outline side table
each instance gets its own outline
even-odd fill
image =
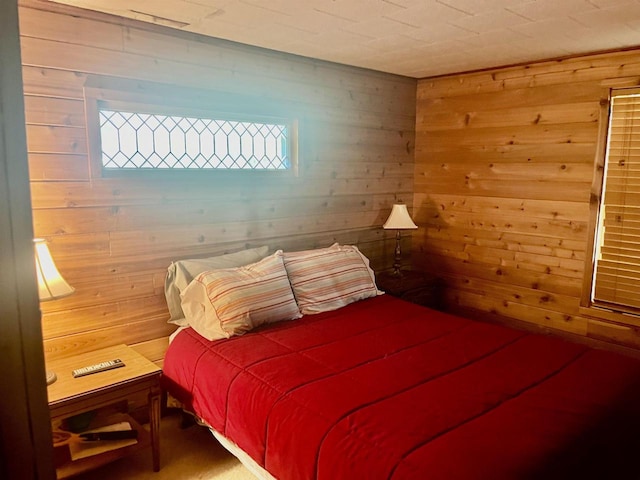
[[[161,397],[159,382],[161,371],[159,367],[126,345],[118,345],[53,361],[46,363],[47,370],[56,373],[58,380],[48,386],[48,400],[53,431],[65,431],[65,423],[78,418],[83,414],[89,418],[99,418],[100,420],[89,425],[85,429],[116,424],[126,421],[134,429],[138,430],[138,438],[135,444],[112,449],[107,448],[94,454],[75,459],[71,455],[70,448],[65,445],[54,448],[57,476],[63,478],[97,467],[144,447],[151,445],[154,472],[159,470],[159,433]],[[150,433],[148,433],[126,413],[114,413],[116,404],[126,404],[133,399],[149,406]],[[72,374],[73,370],[109,361],[119,359],[124,363],[123,367],[93,373],[75,378]]]
[[[400,276],[393,275],[393,272],[382,272],[376,276],[376,281],[378,288],[390,295],[418,304],[431,308],[439,310],[444,310],[443,292],[444,286],[442,280],[426,272],[415,270],[402,270]]]

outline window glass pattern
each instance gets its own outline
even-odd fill
[[[289,129],[286,123],[270,123],[224,120],[198,117],[129,112],[112,109],[99,109],[102,166],[106,169],[117,170],[160,170],[164,169],[197,170],[215,169],[226,170],[291,170],[291,160],[288,152]]]

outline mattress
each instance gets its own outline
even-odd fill
[[[450,315],[385,295],[357,302],[338,310],[273,324],[228,340],[208,341],[188,327],[174,338],[166,354],[162,379],[164,387],[215,430],[240,448],[277,479],[426,479],[637,478],[622,476],[633,463],[640,441],[640,362],[634,359],[562,340]]]

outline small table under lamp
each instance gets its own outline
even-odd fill
[[[417,229],[418,227],[411,218],[407,210],[407,206],[404,204],[394,204],[391,212],[387,220],[383,225],[384,229],[396,229],[396,236],[395,257],[393,267],[393,275],[398,277],[402,276],[401,267],[400,230],[413,229]]]
[[[35,251],[35,258],[38,286],[39,296],[40,302],[58,299],[72,294],[75,290],[66,282],[57,269],[46,243],[45,239],[34,239]],[[54,372],[47,372],[47,385],[56,381],[57,377]]]

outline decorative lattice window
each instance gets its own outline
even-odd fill
[[[262,172],[269,176],[298,176],[298,120],[292,116],[292,106],[276,100],[199,89],[186,89],[161,84],[89,77],[84,89],[91,174],[95,176],[130,174],[159,176],[194,173],[199,175],[208,172],[215,174],[225,172],[224,177]]]
[[[107,109],[99,109],[102,166],[106,169],[197,169],[284,170],[291,169],[292,164],[288,146],[290,133],[287,123],[275,122],[240,121],[189,116],[164,115]]]

